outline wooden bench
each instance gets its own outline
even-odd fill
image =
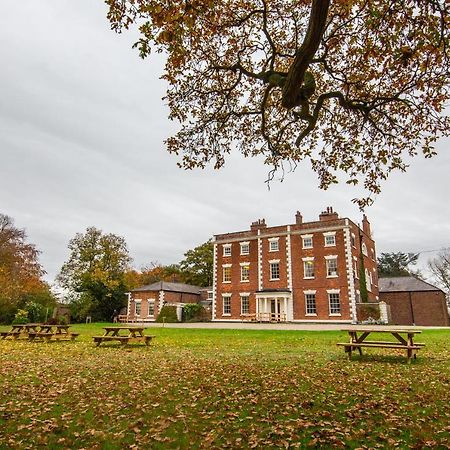
[[[93,339],[96,346],[99,346],[102,342],[107,341],[119,341],[122,345],[126,345],[131,342],[143,342],[147,346],[149,345],[152,339],[157,336],[151,335],[143,335],[143,327],[105,327],[105,334],[102,336],[94,336]],[[119,334],[120,330],[124,330],[130,332],[127,336]]]
[[[128,343],[130,339],[128,336],[94,336],[93,338],[95,343],[97,347],[98,346],[104,341],[113,341],[113,340],[121,342],[121,344],[128,344]]]
[[[351,354],[353,349],[358,349],[360,354],[363,353],[359,350],[363,347],[370,348],[382,348],[395,349],[406,350],[408,359],[412,356],[416,359],[416,351],[420,350],[425,344],[419,345],[416,344],[404,346],[406,345],[390,342],[383,342],[385,343],[377,342],[368,342],[366,343],[337,343],[338,346],[342,346],[345,348],[345,352],[349,354],[349,358],[351,358]]]

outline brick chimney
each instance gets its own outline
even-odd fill
[[[370,223],[368,220],[366,215],[364,214],[363,213],[363,217],[362,224],[363,232],[370,237],[371,237],[371,230]]]
[[[296,222],[297,226],[298,225],[302,224],[303,220],[302,213],[301,215],[300,211],[297,211],[295,216]]]
[[[325,211],[322,212],[319,216],[319,220],[321,221],[325,221],[336,220],[339,218],[338,213],[334,212],[332,207],[327,207]]]
[[[250,229],[253,231],[260,229],[265,229],[267,226],[265,220],[266,219],[258,219],[257,221],[253,222],[252,223]]]

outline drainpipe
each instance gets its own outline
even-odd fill
[[[409,300],[411,315],[412,320],[413,324],[414,327],[415,325],[415,321],[413,308],[412,299],[412,295],[410,290],[409,292]]]

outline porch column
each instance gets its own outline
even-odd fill
[[[268,312],[267,305],[267,297],[265,297],[264,300],[264,312],[266,313]]]
[[[284,309],[285,319],[287,322],[288,316],[288,306],[287,297],[284,297]]]

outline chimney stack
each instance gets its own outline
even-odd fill
[[[325,211],[324,211],[319,215],[319,219],[320,221],[324,221],[337,220],[339,217],[337,213],[332,210],[334,209],[330,206],[328,207],[327,207]]]
[[[252,223],[250,228],[252,232],[253,231],[260,229],[263,229],[267,227],[265,220],[266,219],[258,219],[257,221],[253,222]]]
[[[371,230],[370,223],[368,220],[366,215],[364,214],[363,213],[363,217],[362,224],[363,232],[370,237],[371,237]]]
[[[295,216],[296,222],[297,225],[301,225],[303,221],[303,218],[301,213],[299,212],[301,211],[297,211]]]

